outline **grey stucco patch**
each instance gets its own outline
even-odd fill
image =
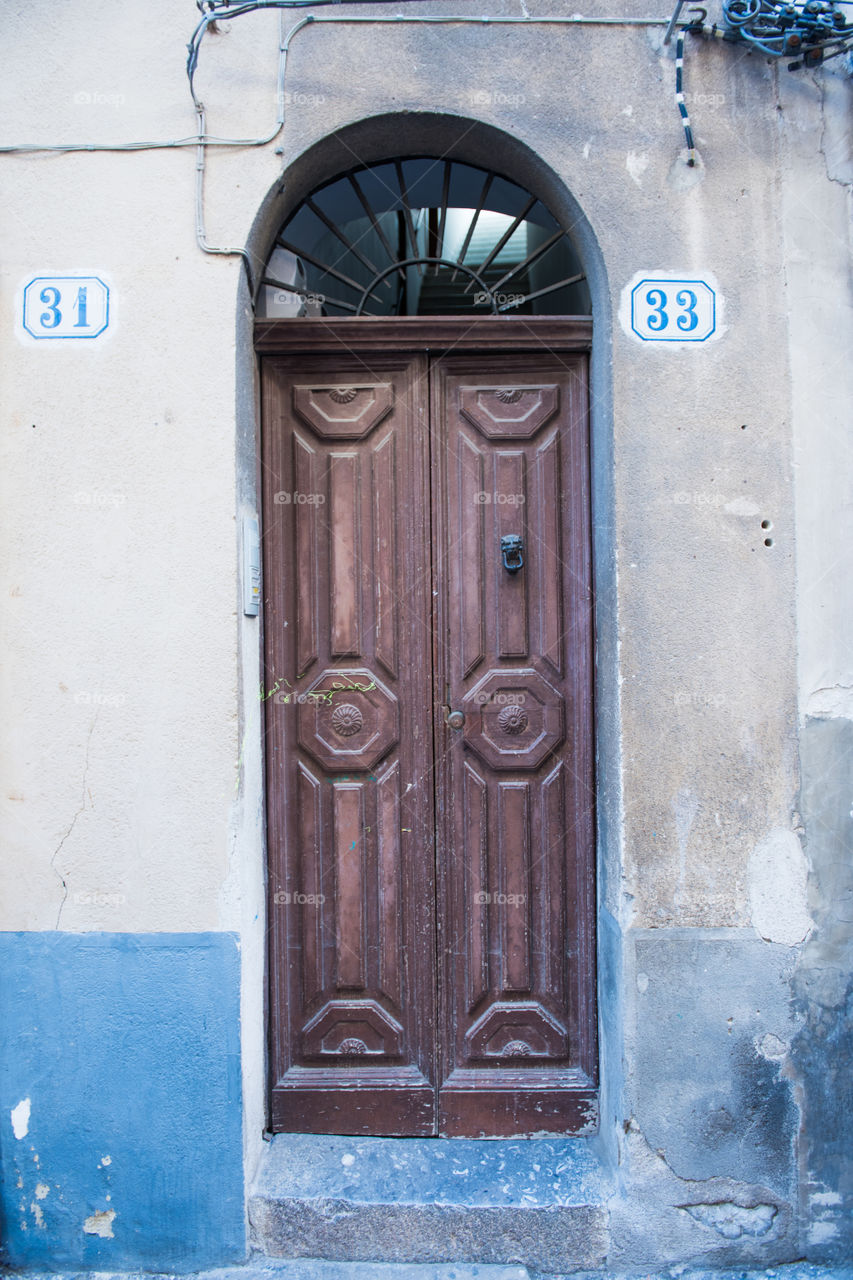
[[[786,977],[791,951],[756,939],[752,931],[673,931],[639,932],[635,944],[637,983],[637,1060],[632,1089],[634,1117],[648,1144],[660,1153],[679,1179],[700,1180],[723,1176],[770,1187],[781,1196],[790,1194],[794,1169],[794,1143],[797,1115],[790,1082],[782,1077],[779,1060],[768,1059],[759,1047],[768,1033],[784,1043],[790,1040],[793,1030]]]
[[[753,927],[764,940],[792,945],[802,942],[812,926],[806,907],[807,879],[806,861],[797,835],[791,830],[780,828],[773,831],[751,851],[748,867],[748,883]]]
[[[624,1135],[623,1150],[624,1183],[621,1190],[609,1203],[611,1246],[607,1265],[614,1271],[656,1270],[665,1265],[680,1269],[687,1263],[692,1265],[742,1267],[751,1263],[773,1265],[798,1255],[791,1203],[765,1186],[724,1177],[699,1180],[682,1179],[673,1171],[661,1152],[651,1149],[635,1121],[629,1121]]]
[[[776,1206],[769,1204],[760,1204],[752,1206],[741,1206],[732,1202],[723,1202],[688,1204],[680,1207],[697,1221],[717,1232],[726,1239],[737,1239],[744,1235],[753,1236],[765,1236],[771,1229],[777,1212]]]
[[[791,1060],[799,1085],[803,1113],[801,1147],[803,1169],[800,1207],[803,1226],[802,1246],[808,1257],[823,1261],[843,1261],[853,1256],[853,1171],[850,1154],[853,1149],[853,939],[853,819],[851,813],[853,742],[853,722],[845,719],[807,720],[801,736],[802,795],[801,810],[806,832],[806,850],[811,866],[809,907],[816,927],[803,949],[793,983],[796,1007],[803,1019],[802,1028],[792,1043]]]

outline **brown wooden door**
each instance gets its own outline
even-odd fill
[[[273,1129],[320,1132],[467,1136],[587,1131],[596,1120],[593,929],[592,632],[585,355],[356,355],[275,357],[264,360],[264,558]],[[522,538],[519,552],[500,550],[505,536]]]

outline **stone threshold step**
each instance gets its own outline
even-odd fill
[[[592,1147],[582,1139],[468,1140],[364,1138],[312,1135],[277,1135],[267,1147],[248,1205],[254,1245],[265,1255],[346,1262],[426,1264],[493,1264],[556,1274],[601,1268],[607,1253],[607,1201],[609,1186]]]
[[[510,1266],[442,1264],[391,1264],[379,1262],[361,1262],[351,1263],[312,1258],[274,1259],[255,1254],[247,1263],[187,1274],[116,1271],[66,1271],[49,1273],[7,1270],[0,1266],[0,1276],[8,1276],[12,1280],[853,1280],[853,1267],[801,1263],[783,1264],[763,1269],[690,1269],[678,1264],[653,1273],[643,1268],[633,1272],[618,1271],[575,1272],[569,1277],[530,1272],[525,1266]]]
[[[336,1262],[318,1259],[259,1259],[255,1257],[243,1267],[228,1267],[183,1275],[168,1273],[112,1272],[70,1272],[43,1274],[5,1272],[0,1266],[0,1276],[9,1276],[11,1280],[532,1280],[529,1271],[523,1266],[494,1266],[490,1265],[354,1263]]]
[[[313,1259],[281,1260],[279,1265],[250,1270],[244,1280],[531,1280],[528,1270],[521,1266],[438,1264],[400,1264],[376,1262],[345,1263]]]
[[[7,1276],[12,1280],[532,1280],[527,1268],[519,1266],[432,1264],[346,1263],[317,1259],[266,1259],[259,1261],[255,1258],[244,1266],[223,1268],[186,1274],[125,1272],[86,1272],[38,1273],[5,1271],[0,1265],[0,1276]]]

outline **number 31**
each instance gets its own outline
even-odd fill
[[[60,309],[61,293],[54,285],[41,290],[40,300],[48,309],[39,317],[42,327],[50,329],[57,327],[62,321],[62,313]],[[73,306],[76,311],[77,318],[73,327],[78,328],[89,327],[87,316],[87,286],[81,286],[77,291],[77,296]]]

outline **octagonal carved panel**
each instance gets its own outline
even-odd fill
[[[331,1000],[305,1026],[302,1033],[305,1056],[340,1057],[358,1059],[380,1056],[399,1057],[402,1051],[403,1030],[400,1024],[374,1000]]]
[[[293,389],[293,406],[296,413],[321,437],[335,439],[361,439],[370,433],[390,412],[394,404],[393,389],[389,382],[373,385],[334,386],[318,387],[297,384]]]
[[[536,769],[562,741],[564,734],[563,697],[534,669],[515,670],[493,670],[477,683],[463,699],[465,741],[487,764],[496,769]]]
[[[490,388],[476,387],[464,387],[460,389],[460,405],[463,415],[487,438],[530,439],[553,417],[559,407],[559,388],[555,385],[516,387],[511,385]]]
[[[361,668],[325,669],[308,689],[301,692],[298,702],[298,736],[300,744],[326,770],[369,769],[375,766],[397,742],[399,737],[399,709],[396,697],[370,670]]]
[[[526,1058],[565,1058],[568,1054],[568,1038],[566,1028],[537,1001],[520,1002],[496,1002],[471,1026],[466,1035],[466,1041],[472,1057],[510,1059],[517,1062]]]

